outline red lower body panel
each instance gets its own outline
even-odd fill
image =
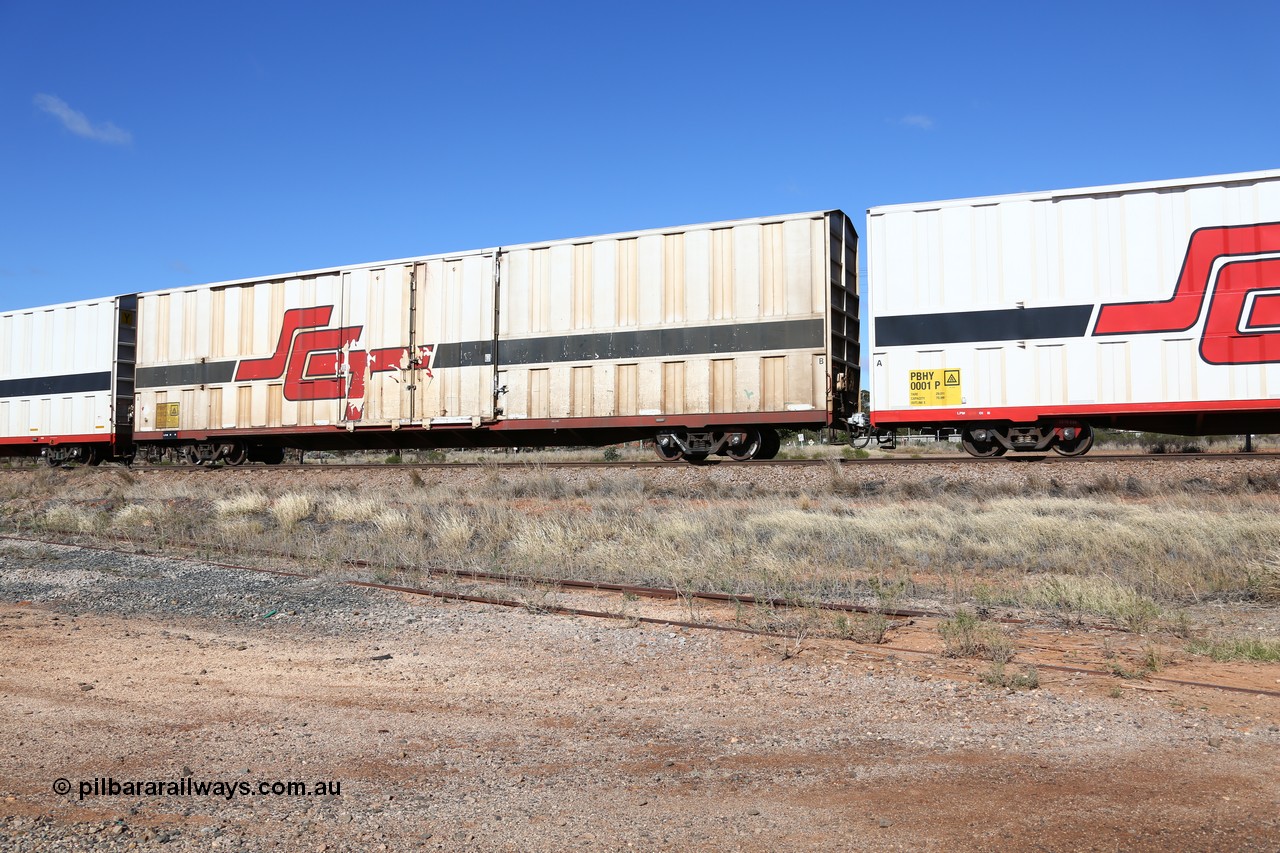
[[[1189,435],[1280,432],[1280,398],[1230,401],[1093,404],[1043,407],[947,408],[874,411],[871,416],[873,425],[882,429],[938,427],[957,427],[967,423],[1002,423],[1025,424],[1056,420],[1082,420],[1101,427],[1166,432]]]
[[[80,435],[22,436],[16,436],[0,437],[0,445],[10,446],[8,445],[35,446],[71,444],[110,444],[113,440],[110,434],[95,433]]]

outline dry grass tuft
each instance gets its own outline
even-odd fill
[[[1030,578],[1026,584],[1026,603],[1056,612],[1069,622],[1079,622],[1082,615],[1095,615],[1114,619],[1134,631],[1143,631],[1160,616],[1160,608],[1149,598],[1137,592],[1131,587],[1114,581],[1106,577],[1088,577],[1065,575],[1047,575]]]
[[[383,507],[383,502],[346,493],[334,493],[327,498],[324,505],[327,513],[333,520],[343,522],[366,522],[376,519]]]
[[[379,532],[385,536],[402,536],[412,531],[413,523],[408,513],[402,510],[388,509],[377,513],[372,521]]]
[[[538,467],[533,468],[515,475],[495,474],[493,491],[500,497],[521,498],[537,498],[545,500],[553,500],[563,498],[570,494],[570,487],[562,476],[554,472],[545,470]]]
[[[259,520],[242,516],[229,516],[218,521],[218,530],[231,542],[251,542],[258,537],[262,536],[266,531],[266,526]]]
[[[279,527],[285,530],[291,530],[313,513],[315,509],[315,500],[309,495],[298,492],[289,492],[277,497],[272,505],[271,510],[277,521]]]
[[[231,497],[215,501],[214,508],[217,515],[224,517],[247,516],[265,512],[270,506],[270,498],[264,493],[257,490],[251,490]]]
[[[450,556],[461,554],[468,550],[476,533],[476,528],[470,519],[455,509],[448,509],[428,517],[428,528],[432,537],[440,549]]]
[[[1280,602],[1280,551],[1273,551],[1268,558],[1257,563],[1250,574],[1249,585],[1250,589],[1259,600],[1266,602]]]
[[[47,528],[60,531],[75,532],[93,532],[97,527],[98,516],[94,513],[81,508],[65,504],[60,504],[50,508],[45,512],[43,521]]]
[[[130,504],[120,509],[115,515],[112,525],[126,533],[135,528],[146,527],[154,527],[156,520],[156,514],[150,507],[139,504]]]

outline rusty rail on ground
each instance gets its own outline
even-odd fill
[[[742,634],[791,640],[793,635],[741,626],[640,616],[555,605],[532,605],[522,601],[351,579],[332,580],[335,584],[455,601],[562,615],[625,621],[635,623]],[[1280,699],[1280,691],[1178,679],[1147,674],[1142,679],[1185,687],[1226,691]],[[823,638],[856,646],[861,655],[883,659],[900,654],[907,654],[935,661],[942,657],[936,653],[881,644],[870,646],[845,639]],[[302,579],[318,579],[316,575],[189,558],[171,558],[230,570],[251,572]],[[1093,677],[1116,678],[1115,672],[1031,661],[1027,665],[1046,670]],[[137,554],[106,547],[56,542],[5,534],[0,539],[73,547],[132,556]],[[922,615],[935,616],[928,611],[918,611]]]

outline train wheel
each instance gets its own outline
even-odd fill
[[[232,466],[238,466],[243,464],[248,458],[248,447],[242,442],[233,442],[228,452],[223,458],[227,465]]]
[[[746,461],[757,457],[763,445],[762,434],[756,430],[748,429],[743,431],[743,442],[727,450],[728,457],[735,461]]]
[[[283,463],[285,454],[284,447],[259,446],[253,456],[253,458],[267,465],[278,465]]]
[[[1075,457],[1082,456],[1090,450],[1094,442],[1094,435],[1091,426],[1085,425],[1078,431],[1076,438],[1070,441],[1060,441],[1054,444],[1053,450],[1061,455],[1069,457]]]
[[[973,431],[967,429],[962,433],[961,442],[962,446],[967,453],[978,458],[986,458],[1003,456],[1007,449],[998,439],[991,435],[989,430],[981,430],[988,436],[981,439],[975,438]]]
[[[185,445],[179,451],[181,460],[186,464],[196,466],[200,466],[202,461],[198,450],[195,445]]]
[[[781,447],[781,440],[776,430],[767,427],[760,430],[761,444],[759,449],[753,458],[760,460],[768,460],[776,457]]]
[[[62,463],[62,459],[57,457],[51,452],[53,448],[49,448],[44,455],[44,459],[47,466],[53,468],[59,467]]]
[[[103,455],[100,448],[94,445],[85,445],[81,447],[81,461],[85,464],[91,466],[97,466],[101,464],[103,460]]]
[[[655,451],[660,460],[664,462],[675,462],[680,460],[683,454],[679,446],[673,442],[673,443],[664,446],[660,441],[655,441],[654,446]]]
[[[1008,449],[998,443],[978,444],[962,440],[962,445],[966,451],[972,456],[979,458],[990,458],[1004,456]]]

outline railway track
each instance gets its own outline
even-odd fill
[[[857,459],[838,458],[757,460],[741,462],[713,459],[694,467],[710,469],[728,466],[733,469],[774,468],[802,468],[834,465],[843,468],[871,468],[899,465],[920,466],[947,463],[968,466],[1021,466],[1102,465],[1120,462],[1182,463],[1209,464],[1240,460],[1280,460],[1279,452],[1179,454],[1098,454],[1079,457],[1064,457],[1054,454],[1040,454],[995,458],[976,458],[965,455],[930,454],[915,456],[904,455]],[[95,467],[75,465],[61,466],[65,469],[85,468],[96,471],[117,471],[191,473],[224,470],[249,471],[323,471],[377,469],[382,470],[449,470],[482,468],[543,469],[685,469],[686,465],[657,460],[583,461],[548,461],[535,459],[495,460],[477,461],[425,462],[288,462],[277,465],[249,464],[230,466],[219,464],[212,466],[134,464],[130,466],[107,464]],[[38,470],[50,467],[38,462],[0,466],[0,473]]]
[[[907,619],[920,617],[946,618],[951,614],[928,610],[874,607],[843,602],[809,601],[803,602],[782,598],[636,585],[577,579],[459,569],[451,569],[398,565],[389,567],[376,565],[361,559],[349,559],[342,562],[353,568],[367,570],[389,569],[401,573],[417,573],[431,576],[510,585],[538,586],[579,591],[610,593],[639,598],[674,601],[690,600],[708,603],[786,609],[813,609],[846,613],[877,614],[896,619]],[[130,552],[106,547],[12,535],[0,535],[0,539],[77,547],[126,554]],[[200,560],[224,568],[271,572],[283,576],[312,577],[302,573],[251,568],[241,565]],[[289,559],[288,555],[259,549],[249,549],[242,546],[240,552],[260,559],[271,560]],[[96,533],[95,538],[124,542],[134,541],[128,536]],[[1026,619],[993,617],[989,621],[1005,624],[1027,624]],[[1094,626],[1104,630],[1121,630],[1106,626]]]
[[[610,620],[649,625],[794,640],[793,634],[736,624],[634,614],[549,603],[532,604],[526,600],[356,579],[335,579],[331,583],[409,595],[573,617]],[[687,598],[720,604],[749,604],[783,608],[814,607],[784,600],[629,585],[468,571],[426,570],[429,575],[444,575],[481,582],[514,585],[530,583],[548,587],[572,589],[587,592],[672,600]],[[827,641],[845,644],[867,658],[885,659],[903,655],[939,663],[945,658],[937,652],[882,643],[871,645],[844,638],[822,637]],[[1276,698],[1280,698],[1280,691],[1231,684],[1182,679],[1148,673],[1140,675],[1141,680],[1158,684]],[[934,611],[867,607],[844,603],[818,603],[816,608],[857,613],[876,613],[891,619],[943,619],[950,615]],[[325,579],[313,574],[167,554],[167,558],[196,562],[221,569],[303,579]],[[1027,657],[1019,663],[1048,671],[1109,680],[1120,678],[1117,671],[1061,664]],[[129,556],[137,553],[116,548],[0,534],[0,540],[75,547]],[[1023,644],[1021,652],[1046,651],[1043,645]],[[1028,619],[991,619],[1005,624],[1028,624]],[[1125,633],[1107,625],[1093,629]],[[363,561],[349,561],[353,567],[368,567]]]

